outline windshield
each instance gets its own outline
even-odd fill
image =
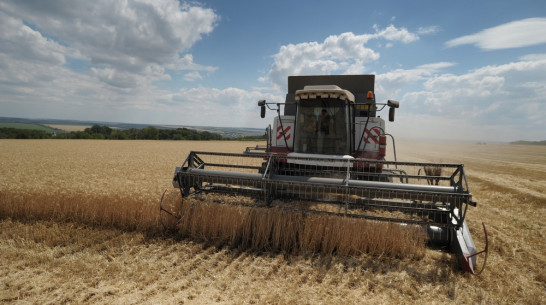
[[[294,151],[299,153],[344,155],[349,153],[348,135],[349,131],[349,125],[347,112],[346,101],[342,101],[335,99],[313,99],[311,100],[303,100],[299,102],[296,119],[296,131],[295,136]]]

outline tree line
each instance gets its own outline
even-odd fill
[[[124,129],[116,129],[96,124],[91,127],[86,128],[82,131],[77,131],[49,133],[42,130],[30,129],[6,128],[0,128],[0,139],[101,139],[124,140],[234,140],[233,138],[225,138],[219,134],[206,131],[199,131],[186,128],[170,129],[161,129],[151,126],[141,129],[136,128]],[[265,135],[263,136],[250,136],[240,137],[235,140],[265,140]]]

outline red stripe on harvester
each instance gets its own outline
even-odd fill
[[[290,130],[291,128],[291,126],[287,126],[283,131],[281,126],[278,126],[277,131],[277,140],[279,140],[286,134],[286,140],[288,140],[290,139],[290,135],[291,134],[287,134]]]

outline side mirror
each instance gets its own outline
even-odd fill
[[[387,106],[389,106],[389,121],[392,122],[394,121],[395,117],[395,108],[399,108],[399,102],[394,100],[388,100],[387,102]]]
[[[258,106],[262,107],[261,108],[261,110],[260,114],[261,118],[265,118],[266,108],[265,104],[266,102],[265,100],[261,100],[259,101],[258,102]]]
[[[395,116],[395,109],[394,107],[390,107],[389,110],[389,120],[390,122],[394,122]]]

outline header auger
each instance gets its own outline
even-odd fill
[[[390,100],[385,103],[376,103],[374,91],[374,75],[335,75],[330,76],[292,76],[288,78],[288,92],[285,103],[269,103],[263,100],[258,102],[263,118],[268,109],[278,111],[273,123],[266,129],[268,137],[267,147],[248,148],[244,154],[192,151],[182,165],[176,168],[173,179],[173,186],[179,189],[183,199],[198,193],[210,193],[215,192],[246,195],[256,199],[265,208],[274,206],[289,211],[397,223],[401,225],[422,227],[427,232],[429,243],[444,246],[460,257],[461,266],[465,271],[476,272],[476,255],[482,253],[477,251],[465,220],[469,206],[476,207],[469,190],[463,164],[401,162],[396,160],[386,161],[387,136],[391,139],[394,150],[394,138],[386,132],[385,122],[377,113],[389,107],[389,120],[394,121],[395,110],[400,104],[396,101]],[[183,216],[172,212],[173,219]]]

